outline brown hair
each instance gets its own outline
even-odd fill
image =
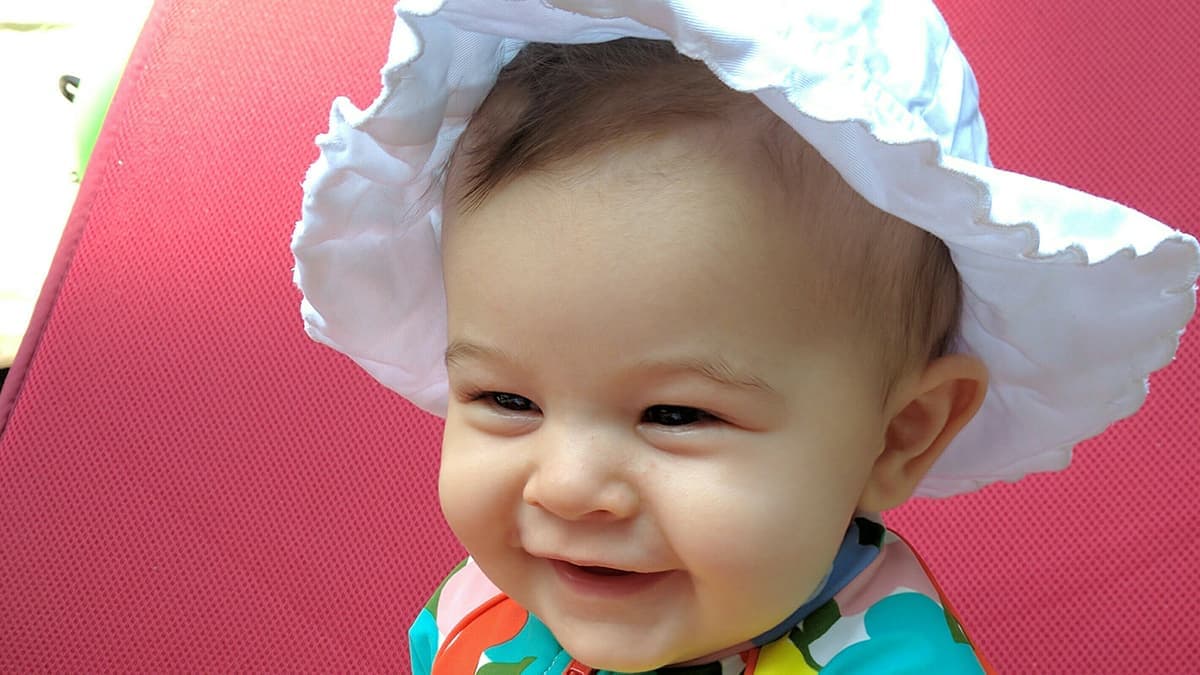
[[[575,45],[535,43],[526,46],[500,74],[497,83],[468,126],[450,166],[447,198],[463,211],[473,210],[494,190],[519,175],[679,129],[683,125],[710,122],[731,130],[746,123],[754,127],[768,170],[793,203],[805,210],[808,221],[834,224],[812,228],[812,245],[830,265],[829,291],[858,327],[866,328],[879,348],[878,359],[886,374],[885,389],[902,374],[950,350],[961,310],[960,280],[947,247],[939,238],[869,204],[803,138],[750,94],[735,91],[722,84],[703,63],[681,56],[670,42],[627,38],[603,43]]]

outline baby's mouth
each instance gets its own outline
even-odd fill
[[[600,597],[622,597],[649,590],[670,575],[670,571],[648,572],[641,572],[599,565],[583,565],[557,559],[550,559],[550,563],[561,581],[574,592],[585,596]]]
[[[637,573],[626,570],[600,566],[588,566],[572,565],[584,573],[600,576],[610,577],[630,575]]]

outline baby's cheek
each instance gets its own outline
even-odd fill
[[[826,546],[810,544],[801,533],[804,527],[783,517],[752,518],[745,509],[721,508],[722,504],[713,504],[714,508],[696,511],[685,523],[690,534],[678,540],[677,551],[684,560],[695,595],[696,619],[703,627],[699,632],[712,638],[714,644],[732,645],[748,640],[776,626],[810,598],[824,576],[832,557]]]
[[[443,514],[451,528],[459,539],[463,540],[465,535],[468,535],[470,526],[475,517],[472,506],[472,501],[469,497],[473,489],[468,478],[462,472],[457,470],[455,460],[443,456],[439,478],[438,495]]]
[[[766,536],[772,528],[765,522],[775,518],[761,496],[741,489],[736,485],[715,486],[695,481],[685,493],[673,499],[671,512],[663,520],[665,533],[675,552],[695,575],[717,579],[743,576],[770,556],[767,551],[778,545]]]
[[[465,438],[457,437],[448,429],[442,450],[438,489],[440,501],[444,516],[456,535],[469,549],[474,548],[479,537],[490,529],[494,530],[500,525],[497,521],[505,511],[500,508],[503,491],[503,482],[487,461],[487,451]]]
[[[816,491],[808,491],[790,481],[780,481],[777,476],[759,475],[744,481],[749,472],[741,472],[742,480],[732,477],[719,484],[697,481],[684,493],[676,495],[667,534],[675,551],[699,582],[715,585],[738,584],[750,592],[771,596],[785,593],[784,604],[801,603],[825,575],[842,541],[849,514],[838,505],[825,503]],[[799,599],[789,596],[803,594]]]

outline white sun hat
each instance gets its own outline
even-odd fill
[[[380,95],[364,112],[342,97],[333,102],[329,132],[318,137],[321,155],[308,172],[301,219],[294,234],[295,280],[304,293],[302,311],[308,335],[348,355],[382,383],[436,416],[446,414],[446,315],[439,248],[443,169],[472,114],[490,91],[500,70],[527,42],[584,43],[631,37],[671,40],[681,53],[704,62],[729,87],[754,94],[817,149],[870,203],[938,236],[948,244],[964,285],[964,309],[956,351],[976,355],[987,364],[992,376],[984,407],[940,458],[918,489],[920,495],[945,496],[1068,466],[1073,445],[1136,411],[1146,398],[1148,374],[1170,362],[1193,310],[1200,254],[1195,240],[1127,207],[1062,186],[991,167],[974,77],[934,5],[924,0],[400,0]]]

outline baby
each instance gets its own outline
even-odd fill
[[[877,516],[917,493],[989,396],[989,367],[1018,382],[1024,371],[1005,360],[1028,326],[994,349],[965,314],[961,270],[974,269],[967,296],[999,277],[987,250],[948,246],[973,236],[937,235],[869,202],[899,202],[884,184],[904,184],[906,174],[849,162],[835,168],[816,143],[856,144],[845,128],[801,135],[765,96],[737,91],[672,42],[613,27],[614,3],[600,3],[608,39],[520,44],[491,86],[467,106],[450,93],[436,142],[423,145],[428,183],[392,190],[386,200],[409,222],[427,210],[430,230],[396,231],[362,191],[349,201],[367,225],[333,267],[304,237],[335,220],[311,203],[295,243],[312,334],[350,353],[387,384],[446,418],[439,488],[443,514],[471,557],[445,580],[410,631],[416,674],[638,672],[707,673],[977,673],[989,670],[917,555]],[[382,309],[347,309],[326,280],[382,250],[384,280],[369,297]],[[381,167],[411,141],[412,123],[383,129],[384,107],[397,86],[359,127],[385,140],[367,154]],[[445,366],[426,382],[407,365],[391,373],[388,337],[398,335],[406,349],[436,346]],[[1018,274],[1000,286],[1014,308],[999,323],[1039,321],[1027,306],[1055,293],[1042,278],[1025,293]],[[931,221],[977,210],[957,203],[954,188],[922,187]],[[948,456],[951,493],[1010,475],[961,470],[970,461]],[[426,330],[362,328],[351,314],[382,325],[394,313],[435,315]],[[1153,223],[1186,251],[1169,291],[1194,283],[1196,244]],[[1180,330],[1192,306],[1177,300],[1141,341]],[[1102,403],[1077,401],[1073,381],[1050,374],[1049,385],[1071,411]],[[323,157],[310,177],[309,196],[335,190],[331,160]],[[439,40],[434,16],[401,20],[403,27]],[[510,3],[506,12],[560,12],[540,3]],[[994,177],[990,193],[1002,209],[1005,183]],[[981,238],[992,231],[972,218],[961,218]],[[1000,453],[1011,440],[989,427]],[[1049,469],[1027,459],[1000,465]],[[1021,197],[1042,196],[1030,178]],[[1033,255],[1021,261],[1037,277]],[[991,306],[967,306],[972,318]],[[353,345],[355,330],[372,338]]]
[[[449,322],[449,401],[439,491],[447,520],[487,578],[546,625],[571,656],[596,668],[632,672],[709,656],[798,624],[797,607],[851,578],[826,579],[856,514],[879,512],[905,501],[943,448],[978,408],[986,389],[986,370],[976,357],[945,354],[959,315],[960,286],[946,247],[932,235],[869,206],[813,149],[751,96],[730,91],[703,64],[680,56],[669,42],[623,40],[595,45],[529,45],[506,70],[462,139],[448,176],[442,251]],[[861,525],[852,543],[879,547],[881,528]]]

